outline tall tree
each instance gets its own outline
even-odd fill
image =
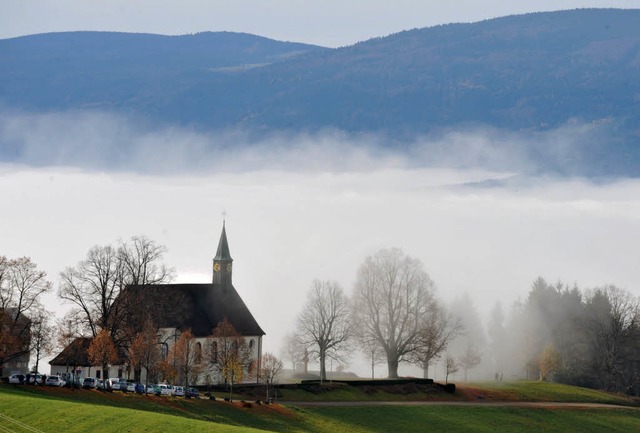
[[[39,371],[39,363],[42,358],[51,354],[55,346],[54,335],[54,328],[51,323],[51,318],[52,314],[42,308],[40,308],[31,314],[31,351],[35,358],[34,371]]]
[[[593,352],[600,371],[604,372],[603,384],[607,389],[621,391],[634,383],[624,383],[624,375],[625,365],[638,362],[637,342],[640,337],[640,301],[629,292],[613,286],[607,286],[603,288],[594,290],[588,297],[586,322],[591,340]]]
[[[270,401],[270,387],[275,383],[283,368],[283,362],[274,355],[268,352],[262,357],[262,363],[260,369],[259,375],[260,381],[266,384],[266,401]]]
[[[147,322],[143,330],[135,336],[129,348],[129,356],[130,362],[135,371],[142,371],[143,368],[146,372],[145,379],[145,385],[148,385],[150,378],[154,378],[159,370],[159,364],[161,360],[161,349],[158,340],[158,330],[153,326],[151,322]]]
[[[450,343],[464,330],[460,318],[456,318],[443,307],[434,301],[428,306],[428,311],[424,316],[422,323],[414,343],[414,350],[408,354],[408,360],[423,368],[423,377],[428,378],[430,365],[441,357],[442,353],[446,351]]]
[[[320,380],[326,380],[326,357],[338,358],[341,350],[343,350],[350,337],[350,312],[349,301],[339,284],[335,282],[315,280],[308,294],[307,302],[298,318],[297,329],[299,338],[303,345],[309,348],[310,353],[318,359],[320,366]]]
[[[167,251],[167,249],[164,245],[160,245],[145,236],[134,236],[127,242],[119,240],[118,254],[123,266],[124,279],[127,284],[137,285],[158,284],[169,282],[173,279],[174,270],[161,263],[162,258]]]
[[[416,350],[429,308],[432,302],[435,287],[419,260],[406,256],[400,249],[383,249],[365,259],[359,270],[353,298],[355,316],[355,320],[362,324],[362,336],[376,341],[384,349],[387,359],[389,378],[398,378],[398,365]]]
[[[60,274],[59,297],[73,306],[74,313],[80,317],[87,332],[95,337],[101,329],[107,329],[115,343],[119,345],[131,335],[122,335],[126,323],[125,317],[130,308],[129,302],[115,302],[125,285],[140,283],[144,284],[169,282],[173,274],[159,263],[165,250],[164,246],[159,246],[144,237],[135,237],[128,243],[121,242],[117,248],[111,245],[93,247],[89,251],[86,258],[73,267],[68,268]]]
[[[30,330],[31,322],[30,313],[35,312],[41,307],[40,299],[42,295],[50,291],[52,286],[46,278],[46,273],[37,269],[37,265],[27,257],[15,259],[9,259],[0,255],[0,365],[27,354],[30,349]]]
[[[118,357],[116,347],[109,333],[106,329],[103,329],[94,337],[87,351],[88,358],[92,365],[101,365],[104,379],[108,378],[109,365],[117,361]]]
[[[203,368],[203,356],[201,343],[197,342],[191,330],[187,329],[181,333],[171,353],[172,360],[185,387],[189,387],[192,384],[197,382],[199,376],[202,372]]]
[[[210,343],[206,352],[209,358],[222,379],[230,386],[230,399],[232,394],[234,384],[242,381],[244,375],[244,371],[252,361],[251,356],[251,352],[244,338],[225,317],[212,331],[212,338]]]

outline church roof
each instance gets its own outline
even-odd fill
[[[213,260],[232,260],[229,249],[226,233],[225,224],[223,223],[222,233],[220,238],[216,255]]]
[[[54,358],[48,363],[51,365],[57,365],[62,366],[62,365],[87,367],[92,365],[88,357],[88,350],[94,338],[83,337],[79,337],[75,339]],[[118,349],[118,360],[115,364],[121,364],[125,362],[126,356],[122,349]]]
[[[251,335],[260,336],[265,334],[233,286],[224,284],[163,284],[161,285],[136,285],[127,287],[126,292],[145,312],[150,313],[154,325],[159,328],[177,328],[183,330],[190,328],[195,336],[210,336],[214,327],[226,317],[229,321],[240,334],[247,336]]]

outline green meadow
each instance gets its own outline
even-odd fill
[[[0,385],[0,431],[19,432],[35,431],[50,432],[239,432],[263,431],[284,432],[418,432],[422,431],[463,432],[623,432],[640,431],[640,409],[632,406],[612,409],[594,408],[548,408],[481,406],[407,406],[305,407],[293,405],[275,405],[230,403],[205,399],[192,400],[170,397],[143,396],[87,390],[50,389],[5,385]],[[509,384],[476,384],[467,391],[463,389],[455,396],[456,402],[477,398],[479,391],[485,399],[514,401],[599,402],[629,405],[635,403],[627,398],[563,385],[524,382]],[[338,395],[328,391],[323,393],[324,401],[341,400],[346,392],[343,388]],[[347,401],[355,401],[352,394]]]

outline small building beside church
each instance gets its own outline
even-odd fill
[[[147,321],[151,321],[154,328],[158,329],[157,343],[165,360],[175,346],[183,332],[190,330],[198,347],[210,347],[213,343],[212,331],[217,325],[226,319],[245,341],[250,353],[251,362],[245,366],[246,373],[243,377],[243,382],[257,382],[255,371],[260,368],[262,355],[262,341],[265,334],[236,290],[232,283],[233,264],[227,239],[225,223],[223,222],[222,231],[212,266],[212,282],[205,284],[174,284],[130,285],[121,292],[119,299],[126,298],[130,309],[128,326],[139,332]],[[143,370],[135,372],[127,363],[126,356],[119,349],[120,365],[111,365],[108,372],[103,372],[101,366],[90,366],[86,354],[89,343],[83,338],[81,343],[72,344],[50,362],[52,374],[71,371],[75,368],[78,378],[86,377],[109,378],[118,377],[134,380],[147,381],[147,372]],[[214,367],[216,360],[204,356],[202,362],[207,364],[194,385],[225,383]],[[84,348],[84,356],[78,354],[71,346]],[[71,355],[81,363],[69,364]],[[177,384],[181,383],[178,377]]]

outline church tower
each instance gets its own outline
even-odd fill
[[[232,265],[233,259],[231,258],[226,234],[225,221],[223,221],[223,226],[221,235],[218,246],[216,255],[213,260],[213,278],[212,280],[213,284],[228,285],[230,286],[232,282]]]

